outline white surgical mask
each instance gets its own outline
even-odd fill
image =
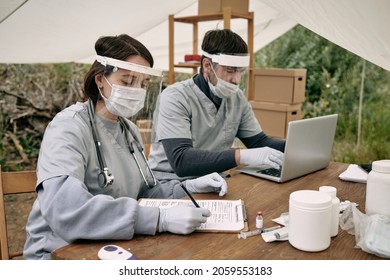
[[[214,86],[210,81],[209,79],[208,84],[210,88],[210,89],[214,94],[215,95],[221,98],[229,98],[236,94],[239,89],[239,85],[236,85],[223,80],[218,77],[215,72],[213,68],[212,69],[214,73],[217,78],[217,84]]]
[[[103,99],[105,103],[107,110],[114,115],[119,116],[126,118],[133,116],[141,110],[144,106],[145,99],[146,95],[146,90],[142,88],[127,87],[119,85],[114,84],[110,84],[106,78],[104,77],[109,85],[111,86],[111,95],[108,99],[101,93]]]

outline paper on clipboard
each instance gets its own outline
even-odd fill
[[[196,200],[200,207],[210,210],[211,216],[206,219],[208,220],[195,230],[197,231],[206,232],[229,232],[233,233],[248,230],[248,226],[246,218],[246,213],[245,206],[242,200]],[[140,199],[139,205],[147,207],[169,208],[178,205],[186,205],[193,206],[192,202],[188,200],[178,199]]]

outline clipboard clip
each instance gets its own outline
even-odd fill
[[[247,218],[246,209],[244,204],[240,204],[242,205],[236,205],[236,220],[238,221],[242,221],[247,222]]]

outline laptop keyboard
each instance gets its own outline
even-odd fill
[[[280,177],[281,173],[281,168],[280,170],[273,168],[267,168],[269,169],[265,169],[256,171],[258,173],[266,174],[267,175],[276,177]]]

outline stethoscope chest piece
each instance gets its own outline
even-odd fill
[[[99,187],[104,188],[105,188],[109,185],[113,184],[114,180],[114,176],[110,173],[109,174],[108,168],[103,168],[98,175],[98,183]]]

